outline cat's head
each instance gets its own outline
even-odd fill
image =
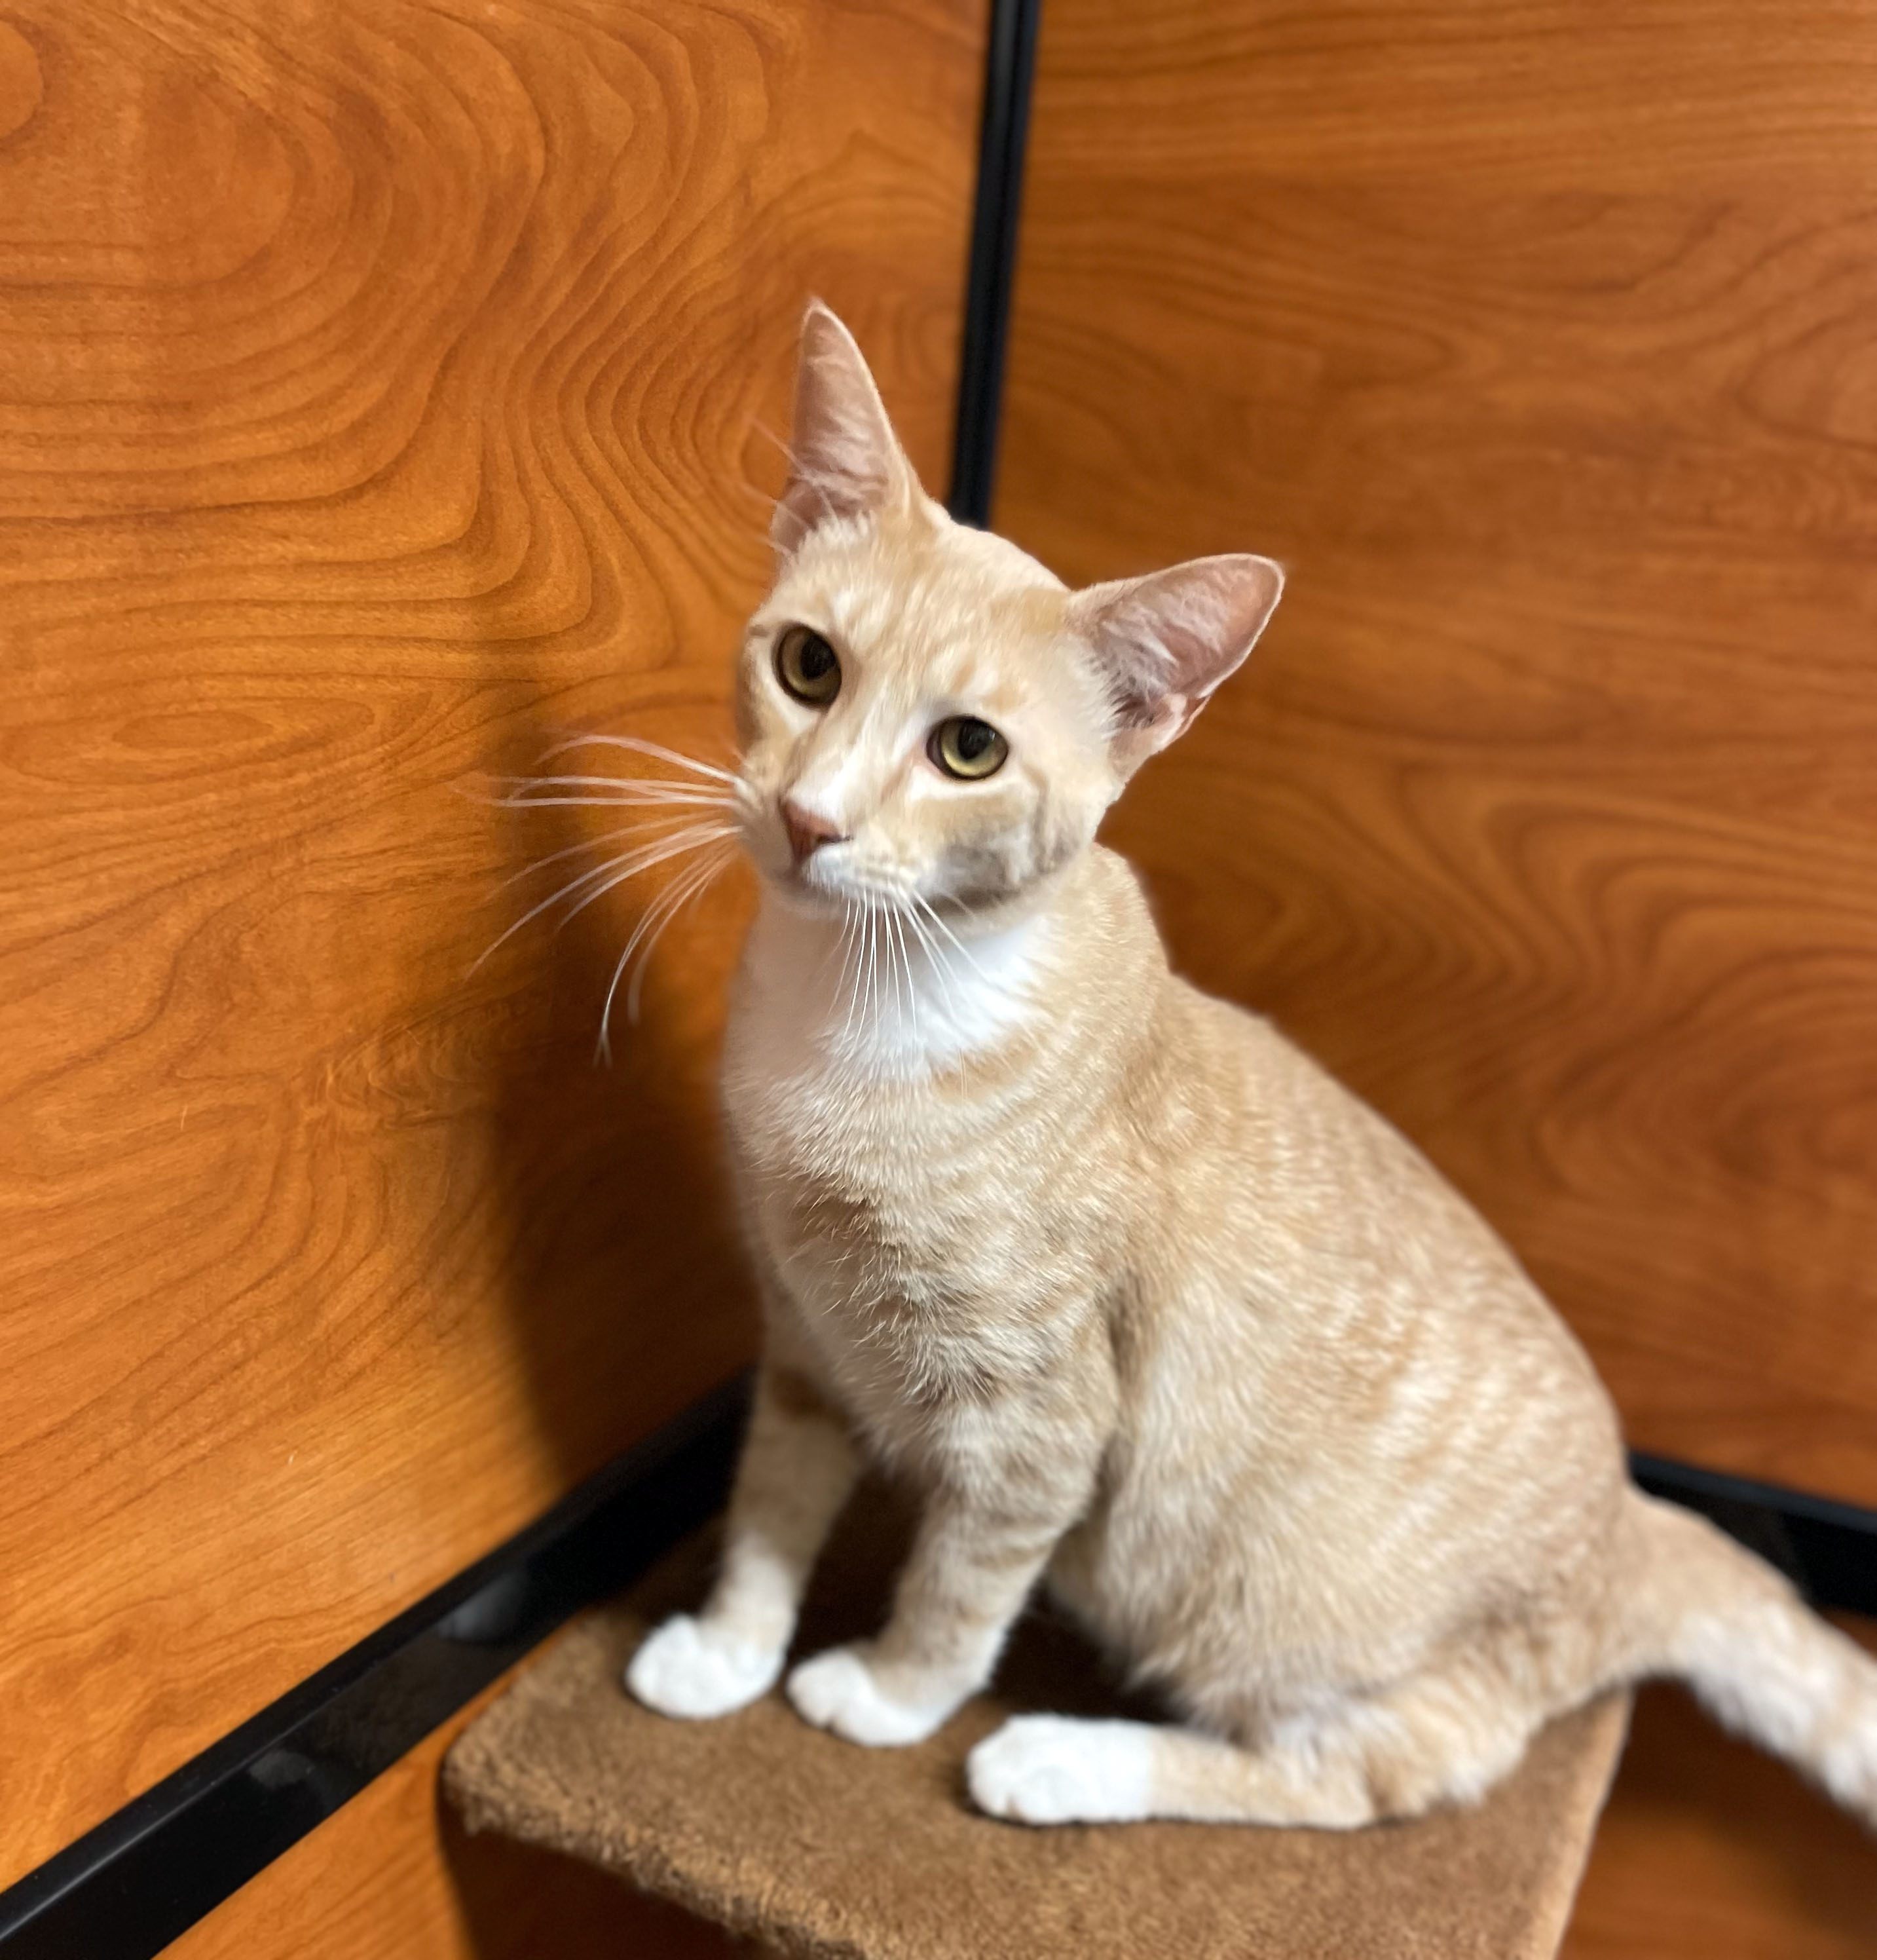
[[[1271,560],[1248,555],[1206,558],[1146,576],[1073,591],[1011,542],[957,523],[923,492],[895,436],[859,347],[833,312],[815,303],[804,320],[789,477],[771,524],[777,573],[743,641],[738,699],[748,849],[766,879],[789,903],[837,916],[855,901],[907,905],[914,896],[945,912],[994,920],[1014,909],[1088,847],[1103,814],[1141,763],[1180,734],[1249,651],[1278,600],[1282,574]]]

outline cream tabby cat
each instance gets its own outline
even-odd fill
[[[1093,835],[1135,768],[1177,737],[1247,654],[1280,595],[1275,565],[1229,555],[1074,593],[1009,542],[955,525],[919,489],[852,338],[818,305],[805,323],[792,476],[773,525],[780,568],[742,644],[739,810],[764,893],[735,988],[723,1072],[735,1170],[767,1302],[767,1346],[718,1583],[703,1612],[659,1628],[627,1672],[638,1698],[674,1716],[715,1717],[761,1695],[780,1675],[806,1577],[865,1452],[899,1466],[923,1491],[923,1522],[883,1633],[796,1666],[786,1692],[806,1720],[870,1745],[923,1739],[988,1680],[1012,1621],[1039,1579],[1141,1678],[1160,1684],[1188,1726],[1018,1717],[971,1753],[969,1788],[985,1811],[1031,1822],[1177,1817],[1345,1828],[1474,1799],[1514,1765],[1538,1726],[1613,1683],[1663,1672],[1685,1676],[1720,1718],[1803,1767],[1845,1805],[1877,1822],[1877,1667],[1802,1608],[1781,1579],[1694,1515],[1649,1500],[1628,1484],[1611,1405],[1580,1348],[1496,1236],[1407,1142],[1261,1020],[1173,976],[1133,874]]]

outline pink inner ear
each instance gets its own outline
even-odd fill
[[[818,301],[811,303],[803,323],[791,446],[789,476],[771,523],[772,542],[786,555],[824,520],[864,516],[881,511],[904,495],[911,474],[863,357],[851,335],[832,311]]]
[[[1199,559],[1142,578],[1088,588],[1072,601],[1072,615],[1097,654],[1124,725],[1139,728],[1166,722],[1170,740],[1248,654],[1278,602],[1282,588],[1282,571],[1271,560],[1243,553]]]

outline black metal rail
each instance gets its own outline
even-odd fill
[[[948,508],[954,518],[982,529],[990,523],[1024,158],[1041,0],[993,0],[990,14],[977,185],[967,278],[965,315]]]
[[[628,1583],[723,1504],[748,1403],[747,1377],[719,1389],[586,1482],[542,1519],[304,1682],[0,1895],[0,1954],[7,1960],[148,1960],[314,1828],[580,1608]]]

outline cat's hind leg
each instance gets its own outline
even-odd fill
[[[1446,1803],[1472,1802],[1517,1763],[1538,1722],[1523,1710],[1496,1703],[1478,1684],[1431,1676],[1313,1719],[1285,1724],[1263,1746],[1253,1749],[1188,1728],[1129,1721],[1083,1720],[1045,1715],[1014,1717],[971,1752],[966,1771],[973,1799],[988,1814],[1034,1824],[1180,1819],[1342,1830],[1420,1814]]]

